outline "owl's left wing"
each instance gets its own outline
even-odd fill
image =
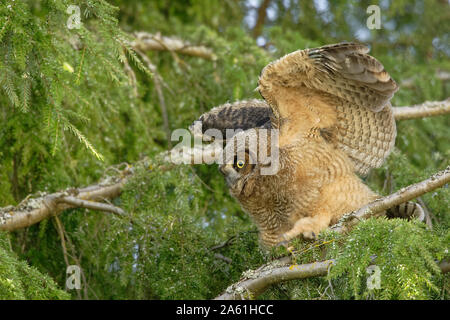
[[[220,131],[224,140],[226,139],[227,133],[227,129],[239,130],[239,129],[244,131],[253,128],[270,128],[271,126],[270,118],[272,117],[272,111],[268,104],[264,100],[256,99],[244,100],[232,103],[228,103],[218,106],[203,114],[189,127],[190,131],[195,135],[205,137],[208,141],[207,132],[208,129],[215,129]]]
[[[394,145],[396,132],[395,123],[389,101],[399,87],[385,70],[380,62],[367,54],[369,50],[365,45],[353,43],[339,43],[318,48],[301,50],[289,54],[271,63],[264,68],[260,76],[258,88],[261,94],[271,107],[274,115],[274,125],[280,129],[280,145],[293,144],[298,136],[323,136],[334,143],[348,155],[355,164],[355,171],[365,174],[371,167],[379,167]]]

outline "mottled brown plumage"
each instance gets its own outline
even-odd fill
[[[305,238],[313,238],[321,231],[336,221],[344,214],[357,209],[378,197],[363,183],[356,173],[365,174],[372,168],[380,166],[391,150],[395,142],[396,130],[390,100],[398,88],[380,62],[367,54],[368,48],[361,44],[342,43],[313,49],[298,50],[271,63],[264,68],[259,79],[258,88],[265,101],[253,100],[223,105],[201,116],[203,131],[210,127],[222,130],[229,128],[238,128],[247,130],[231,138],[237,142],[234,146],[228,141],[225,151],[226,163],[219,167],[226,178],[231,193],[251,216],[259,228],[261,239],[265,245],[271,246],[301,235]],[[260,129],[249,132],[251,128],[279,128],[279,171],[273,175],[262,175],[259,170],[268,164],[259,162],[249,150],[247,143],[245,156],[236,156],[237,147],[244,142],[238,138],[243,134],[260,136]]]

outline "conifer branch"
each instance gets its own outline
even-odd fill
[[[157,34],[153,34],[145,32],[134,32],[135,40],[131,42],[131,46],[136,50],[146,51],[150,50],[159,51],[168,51],[180,53],[186,55],[194,56],[210,60],[216,60],[217,58],[211,49],[204,46],[198,46],[192,45],[185,41],[176,38],[163,36],[158,33]]]

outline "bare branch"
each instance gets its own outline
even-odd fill
[[[186,55],[194,56],[210,60],[216,60],[217,58],[210,48],[203,46],[195,46],[177,38],[161,36],[160,34],[153,34],[145,32],[134,32],[135,40],[131,42],[131,46],[135,49],[143,51],[153,50],[156,51],[171,51]]]
[[[291,263],[287,256],[284,260],[278,260],[263,266],[256,270],[251,270],[244,273],[244,277],[239,282],[228,287],[223,294],[215,298],[217,300],[229,300],[252,299],[256,298],[270,287],[271,285],[290,280],[307,278],[327,275],[329,268],[333,263],[333,260],[329,260],[300,265],[285,265],[286,262]]]
[[[125,211],[122,209],[118,207],[108,204],[92,201],[80,199],[72,196],[67,196],[59,199],[58,198],[58,203],[65,203],[71,205],[75,207],[85,208],[89,209],[94,210],[109,212],[119,215],[124,215]]]
[[[434,101],[432,102],[428,101],[418,105],[413,106],[395,107],[393,108],[394,114],[396,120],[401,120],[418,118],[434,116],[442,115],[450,113],[450,98],[442,101]]]
[[[165,102],[165,98],[162,89],[161,83],[163,83],[162,77],[159,74],[155,65],[154,65],[146,54],[137,49],[135,50],[141,57],[145,62],[150,71],[154,74],[153,79],[154,84],[158,97],[162,115],[164,128],[165,129],[168,146],[170,148],[172,147],[171,136],[171,132],[169,123],[167,107]]]
[[[129,66],[128,60],[125,55],[125,50],[123,50],[124,59],[123,60],[124,68],[126,73],[127,73],[129,80],[129,84],[133,87],[133,91],[134,97],[138,97],[138,93],[136,76],[133,70],[130,65]]]

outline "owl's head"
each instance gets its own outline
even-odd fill
[[[223,162],[220,166],[219,169],[224,176],[230,189],[231,193],[235,196],[245,195],[247,196],[251,194],[255,185],[253,182],[261,176],[270,173],[276,174],[278,170],[278,154],[271,153],[271,150],[277,149],[270,145],[273,138],[269,130],[263,129],[250,129],[238,133],[228,140],[223,152]],[[274,168],[274,163],[276,170],[269,170]]]

